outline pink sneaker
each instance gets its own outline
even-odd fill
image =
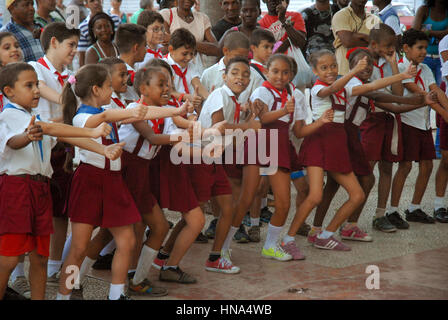
[[[327,239],[322,239],[316,238],[315,243],[314,241],[314,246],[321,249],[331,250],[344,251],[349,251],[352,249],[351,248],[347,246],[332,236]]]
[[[162,270],[161,269],[166,263],[166,259],[163,259],[163,260],[156,257],[153,262],[152,265],[152,266],[158,270]]]
[[[304,260],[305,258],[305,257],[300,251],[295,242],[296,241],[291,241],[287,243],[286,244],[282,242],[281,246],[284,251],[292,256],[293,260]]]
[[[341,228],[340,230],[340,234],[342,239],[358,241],[369,242],[373,241],[372,237],[363,231],[357,226],[354,226],[349,229]]]
[[[308,235],[307,240],[308,242],[313,244],[317,238],[318,234],[322,232],[320,231],[313,233],[315,234],[310,235],[311,231],[310,232]]]

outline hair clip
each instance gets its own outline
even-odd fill
[[[77,81],[75,76],[71,75],[70,75],[67,81],[71,84],[71,85],[76,84]]]

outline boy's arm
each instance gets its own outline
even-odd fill
[[[400,105],[393,103],[376,102],[376,106],[377,106],[387,111],[397,114],[411,111],[426,106],[423,104],[414,105],[404,104],[400,104]]]
[[[448,121],[448,113],[447,109],[444,108],[448,106],[448,102],[446,97],[444,93],[439,89],[435,83],[434,83],[429,86],[429,88],[437,93],[437,97],[439,101],[441,104],[437,103],[431,104],[430,107],[440,114],[447,123]],[[404,86],[407,90],[413,93],[426,93],[425,91],[416,84],[414,83],[405,83]]]
[[[396,53],[394,50],[394,53],[390,56],[385,56],[386,61],[390,64],[392,72],[392,75],[396,75],[400,73],[397,60],[396,59]],[[396,82],[391,85],[392,93],[396,95],[402,96],[404,92],[404,88],[402,82]]]
[[[81,148],[104,156],[111,160],[115,160],[119,158],[122,152],[122,148],[126,143],[122,142],[106,146],[98,143],[92,139],[86,138],[76,138],[62,137],[58,137],[58,141],[70,144]]]
[[[375,101],[375,103],[381,102],[384,103],[395,103],[415,105],[421,105],[425,100],[425,94],[419,94],[407,96],[394,95],[392,94],[376,91],[372,91],[374,92],[369,92],[362,95],[366,97]]]
[[[23,148],[27,146],[30,142],[42,140],[43,135],[43,131],[40,125],[34,123],[37,116],[33,115],[27,127],[24,132],[16,135],[10,138],[7,142],[8,147],[15,150]]]
[[[41,97],[50,101],[54,103],[61,104],[61,96],[57,91],[46,85],[46,83],[41,80],[39,80],[39,88]]]
[[[70,137],[91,138],[95,138],[104,137],[111,133],[111,127],[106,123],[101,124],[95,128],[81,128],[61,123],[50,123],[38,121],[35,123],[40,126],[42,129],[43,134],[52,136],[57,137]]]
[[[244,131],[250,129],[257,129],[261,128],[261,125],[259,121],[254,120],[256,115],[252,114],[250,118],[245,122],[241,122],[237,124],[225,122],[223,125],[225,129],[231,129],[233,130],[240,129]],[[221,109],[212,114],[212,125],[214,125],[220,122],[224,121],[224,117],[223,110]]]

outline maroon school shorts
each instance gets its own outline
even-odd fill
[[[432,130],[421,130],[411,126],[402,123],[403,149],[403,161],[415,161],[417,162],[421,160],[431,160],[436,158],[435,148],[432,134]]]

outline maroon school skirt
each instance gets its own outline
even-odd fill
[[[34,236],[45,236],[53,233],[52,212],[52,201],[49,180],[46,182],[34,181],[29,178],[16,176],[0,175],[0,235],[7,234],[30,234]]]
[[[352,166],[354,173],[358,176],[365,176],[370,175],[373,171],[365,155],[360,139],[359,127],[352,123],[346,121],[344,124],[347,134],[347,143]]]
[[[52,150],[51,155],[51,163],[53,170],[52,177],[50,181],[50,185],[52,197],[53,207],[53,217],[64,217],[64,209],[69,193],[69,189],[73,173],[68,173],[63,169],[66,157],[66,151],[63,145],[58,143]]]
[[[403,154],[403,148],[401,124],[401,119],[399,115],[396,115],[398,127],[398,155],[393,155],[391,151],[391,146],[394,124],[394,118],[391,114],[384,112],[377,112],[375,113],[370,113],[361,125],[360,127],[361,137],[361,142],[368,161],[378,161],[382,160],[390,162],[397,162],[401,161]]]
[[[122,176],[125,183],[133,198],[138,209],[141,214],[148,214],[152,211],[157,202],[151,191],[150,179],[151,180],[149,163],[150,161],[125,151],[123,151],[121,159],[122,161]]]
[[[245,140],[244,159],[244,165],[254,164],[252,160],[254,157],[257,162],[255,164],[265,167],[269,167],[271,165],[274,167],[279,167],[291,171],[298,171],[304,169],[300,164],[296,151],[289,138],[289,123],[277,120],[269,124],[265,124],[261,127],[266,131],[258,131],[256,135],[256,148],[249,148],[250,139]],[[277,139],[271,141],[271,133],[273,130],[277,130]],[[274,151],[273,146],[277,146],[277,152]],[[255,157],[250,155],[257,151]],[[262,132],[265,138],[260,137]]]
[[[326,171],[344,173],[349,173],[353,171],[349,154],[347,140],[347,135],[343,123],[331,123],[325,124],[312,134],[304,138],[299,154],[299,161],[304,167],[313,166],[322,168]]]
[[[448,124],[438,113],[437,115],[437,121],[439,129],[440,146],[439,144],[439,146],[441,150],[448,150]]]
[[[227,148],[222,157],[222,161],[223,167],[226,173],[229,178],[237,179],[241,180],[242,178],[242,174],[243,164],[239,163],[237,163],[237,152],[235,148],[232,150],[229,149],[233,147],[233,144]],[[230,153],[230,151],[231,151],[232,156],[231,161],[227,160],[226,159],[226,153],[228,157]],[[244,152],[244,149],[241,150]]]
[[[182,163],[175,165],[172,163],[170,157],[172,146],[164,145],[159,152],[160,158],[160,207],[175,211],[185,213],[199,206],[193,187],[191,183],[188,169],[188,165]]]
[[[120,171],[112,171],[98,168],[89,164],[81,163],[74,173],[70,189],[70,194],[68,202],[67,211],[69,217],[72,222],[83,223],[106,228],[118,227],[133,224],[141,220],[140,214],[131,195],[124,182]]]
[[[191,183],[197,199],[200,202],[205,202],[216,196],[223,195],[232,194],[231,186],[222,164],[203,164],[193,164],[188,166]]]
[[[152,193],[156,200],[159,204],[161,203],[160,198],[160,152],[158,152],[155,158],[151,159],[149,163],[149,176],[151,177],[150,182],[151,193]]]

